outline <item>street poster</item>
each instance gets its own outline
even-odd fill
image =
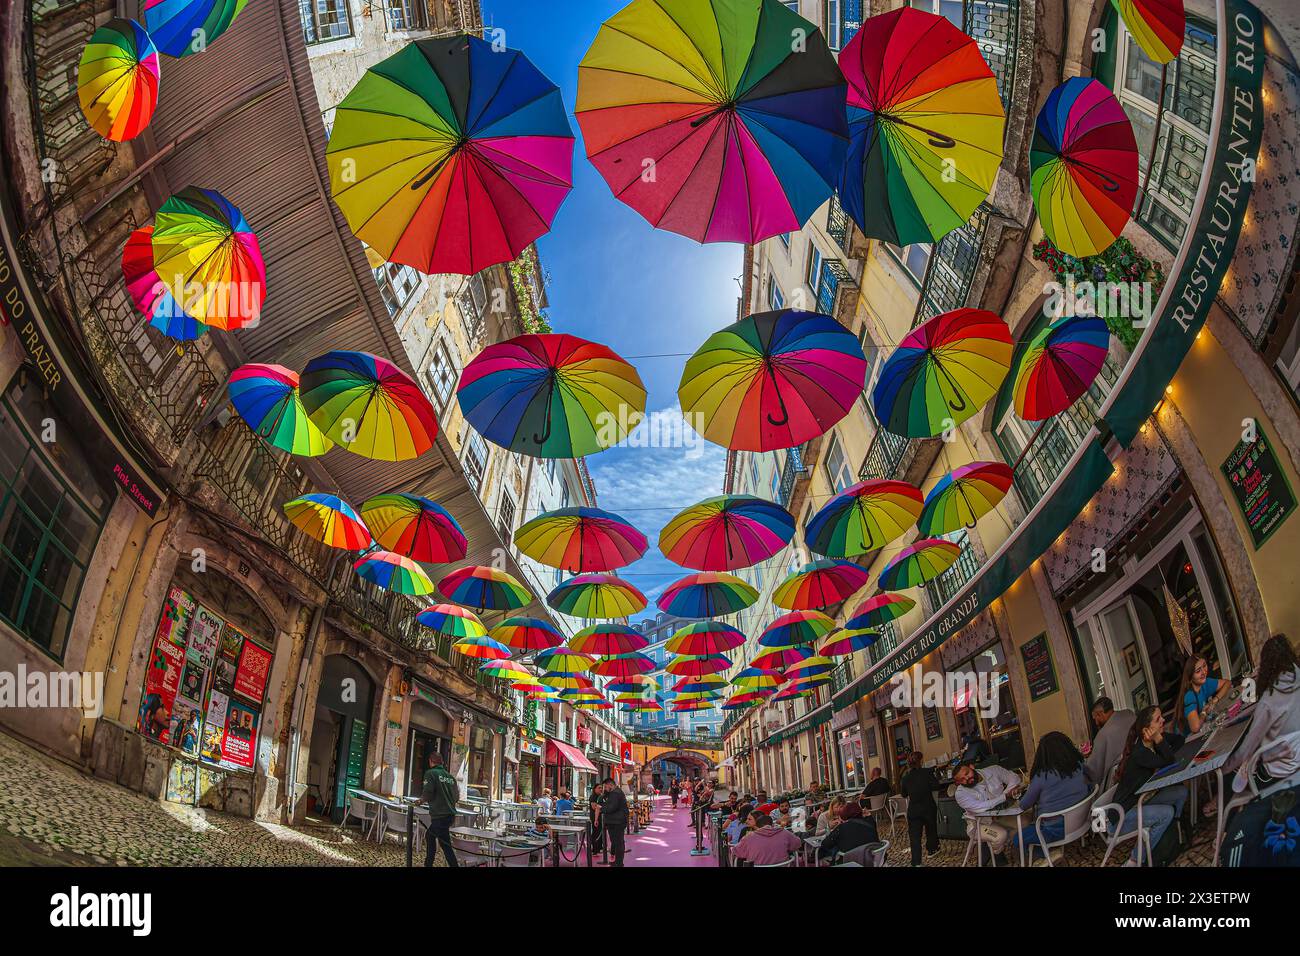
[[[164,744],[170,743],[171,717],[180,683],[185,651],[171,639],[175,622],[164,612],[157,631],[147,667],[137,726],[139,731],[149,738]]]
[[[271,652],[261,647],[250,640],[245,640],[234,679],[233,690],[238,694],[260,704],[263,699],[273,656]]]
[[[224,738],[221,749],[222,762],[236,767],[251,768],[254,763],[254,743],[256,738],[258,711],[236,700],[229,700]]]
[[[210,691],[204,724],[201,756],[205,759],[219,762],[222,758],[222,749],[230,698],[215,687]]]
[[[222,618],[206,607],[199,604],[189,634],[189,656],[206,668],[211,668],[214,662],[220,633],[224,622]]]

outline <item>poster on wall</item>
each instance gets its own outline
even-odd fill
[[[185,650],[171,640],[172,623],[165,612],[157,630],[147,667],[137,726],[138,730],[147,737],[163,744],[171,743],[171,721],[185,658]]]
[[[208,670],[190,658],[186,658],[180,679],[180,683],[173,707],[169,732],[169,742],[186,753],[194,755],[199,752],[202,724],[202,701],[206,690]]]
[[[227,696],[233,692],[236,677],[237,667],[244,640],[243,634],[227,622],[221,630],[219,651],[215,662],[214,675],[214,686]]]
[[[1257,424],[1254,441],[1241,441],[1221,467],[1242,513],[1255,549],[1260,548],[1295,509],[1296,499],[1270,442]]]
[[[192,596],[178,586],[173,585],[170,589],[164,605],[156,637],[181,647],[185,646],[188,632],[195,614],[196,604]]]
[[[242,768],[251,768],[254,762],[253,754],[257,731],[258,711],[236,700],[230,700],[228,706],[225,733],[221,749],[221,763]]]
[[[221,760],[229,700],[225,694],[214,687],[210,692],[204,725],[201,754],[204,759],[216,762]]]
[[[238,694],[260,704],[263,699],[273,654],[250,640],[244,639],[233,683],[233,690]]]
[[[199,605],[195,613],[189,636],[189,656],[206,668],[211,668],[214,662],[220,633],[224,622],[222,618],[206,607]]]

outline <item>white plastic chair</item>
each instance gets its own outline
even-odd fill
[[[1091,832],[1092,820],[1092,807],[1098,796],[1098,789],[1095,785],[1082,801],[1062,810],[1039,815],[1033,824],[1038,837],[1038,844],[1031,844],[1028,849],[1027,860],[1032,865],[1034,849],[1041,849],[1049,867],[1054,865],[1050,854],[1052,849],[1063,847],[1085,837]],[[1064,822],[1064,831],[1062,837],[1054,841],[1047,841],[1044,835],[1044,822],[1061,817]]]
[[[1215,865],[1219,865],[1219,853],[1226,826],[1226,820],[1233,812],[1249,803],[1259,795],[1255,774],[1264,752],[1262,748],[1256,751],[1241,769],[1241,773],[1246,776],[1248,783],[1247,789],[1241,793],[1235,794],[1226,801],[1223,811],[1217,817],[1213,857]],[[1224,776],[1223,787],[1231,786],[1231,777]]]
[[[1120,833],[1126,813],[1125,808],[1112,801],[1119,784],[1114,784],[1097,798],[1090,812],[1090,817],[1100,811],[1105,825],[1108,842],[1101,864],[1104,867],[1114,849],[1120,844],[1130,839],[1138,839],[1138,862],[1141,866],[1144,851],[1148,863],[1152,858],[1149,833],[1143,821],[1142,810],[1144,799],[1140,798],[1137,807],[1138,813],[1134,828],[1126,833]],[[1113,824],[1111,814],[1116,814]]]
[[[414,810],[415,818],[413,827],[414,835],[414,844],[412,848],[413,855],[418,856],[422,851],[427,834],[427,829],[430,823],[430,816],[427,806],[416,806]]]
[[[458,864],[465,866],[494,866],[497,862],[497,857],[490,849],[479,843],[453,834],[451,838],[452,847],[456,855]]]
[[[348,793],[345,813],[339,825],[340,830],[344,829],[350,819],[360,820],[363,838],[368,839],[378,823],[379,819],[379,805],[372,801],[353,793]]]
[[[770,864],[753,864],[754,868],[764,868],[787,867],[794,865],[795,857],[793,854],[785,860],[786,861]]]
[[[894,836],[896,823],[899,819],[906,819],[908,804],[908,797],[900,794],[896,794],[888,797],[887,804],[890,827],[890,834],[891,840]]]
[[[886,808],[888,798],[889,794],[882,794],[869,797],[866,808],[864,808],[866,814],[874,817]]]
[[[378,842],[382,843],[389,831],[396,832],[399,836],[399,841],[404,843],[408,824],[407,813],[405,809],[383,805],[380,811]]]

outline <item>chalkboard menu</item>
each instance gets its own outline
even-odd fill
[[[942,736],[942,732],[939,715],[937,709],[932,707],[922,707],[922,716],[927,740],[935,740]]]
[[[1275,455],[1272,445],[1257,424],[1254,441],[1241,441],[1221,467],[1242,512],[1255,548],[1259,548],[1283,522],[1296,507],[1296,498]]]
[[[1059,690],[1056,673],[1046,633],[1042,633],[1020,647],[1026,678],[1032,701],[1037,701]]]

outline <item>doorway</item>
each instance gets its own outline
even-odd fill
[[[369,732],[373,725],[372,716],[375,684],[363,667],[356,661],[344,655],[332,655],[325,658],[318,691],[309,761],[309,780],[320,806],[328,808],[330,817],[336,821],[341,820],[351,791],[364,788],[367,771]]]

